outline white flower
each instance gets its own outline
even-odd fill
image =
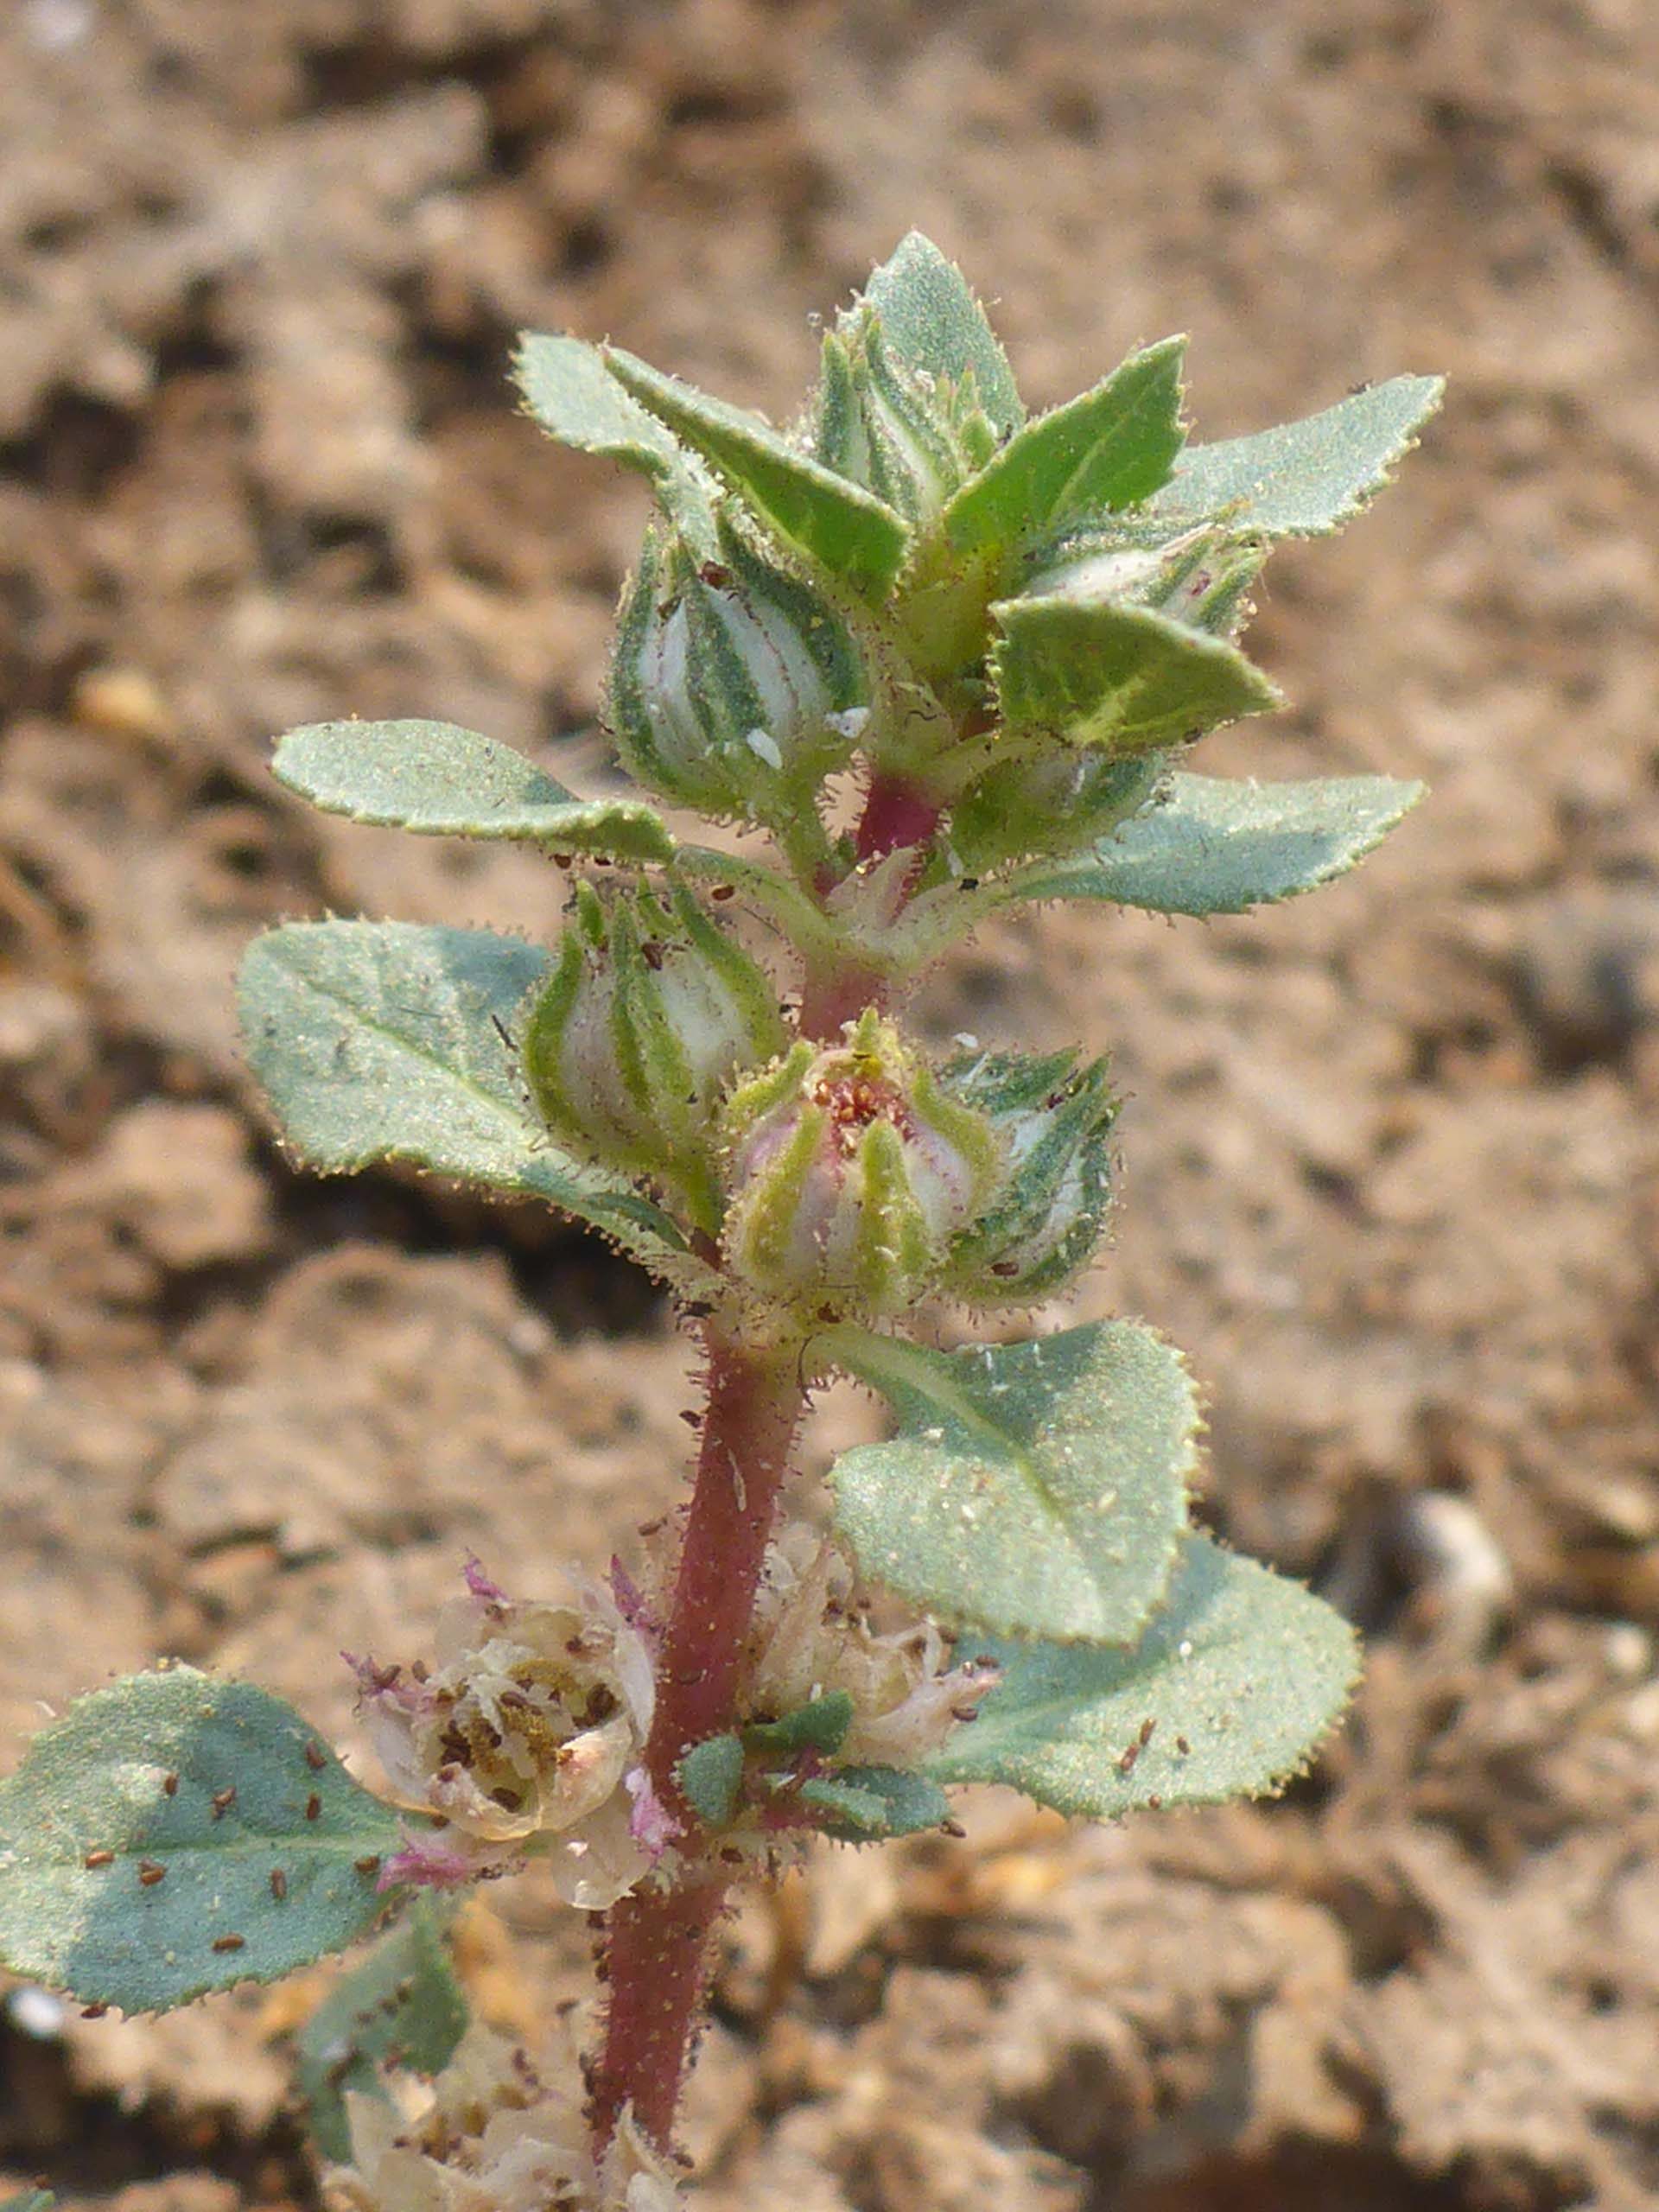
[[[489,2029],[476,2024],[467,2031],[449,2065],[423,2094],[423,2109],[407,2113],[378,2097],[347,2094],[353,2163],[327,2175],[327,2200],[340,2212],[678,2212],[682,2202],[671,2165],[637,2128],[627,2108],[606,2152],[596,2160],[580,2107],[565,2094],[545,2087],[524,2052]],[[412,2091],[415,2086],[401,2076],[397,2087]]]
[[[605,1909],[632,1886],[658,1858],[669,1838],[639,1764],[654,1706],[652,1656],[645,1637],[598,1583],[574,1580],[570,1603],[513,1602],[469,1561],[467,1596],[439,1617],[435,1667],[378,1667],[371,1660],[352,1660],[360,1681],[359,1711],[395,1792],[410,1811],[435,1816],[436,1827],[411,1830],[404,1849],[385,1859],[380,1880],[447,1885],[516,1865],[531,1845],[548,1859],[560,1896],[583,1909]]]
[[[875,1634],[855,1597],[855,1573],[843,1554],[803,1523],[786,1528],[768,1555],[765,1582],[757,1609],[760,1650],[747,1700],[754,1717],[779,1718],[819,1697],[841,1691],[852,1700],[855,1719],[836,1756],[841,1763],[913,1768],[938,1749],[958,1722],[969,1718],[995,1679],[992,1670],[971,1667],[949,1668],[946,1638],[931,1621],[891,1633]]]

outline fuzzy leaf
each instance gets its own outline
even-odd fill
[[[949,1804],[937,1784],[917,1772],[880,1766],[849,1766],[802,1785],[798,1797],[826,1815],[820,1824],[823,1832],[839,1841],[862,1842],[889,1839],[938,1827],[949,1817]]]
[[[522,334],[512,359],[512,373],[531,416],[556,441],[574,449],[616,461],[649,478],[665,512],[697,550],[712,556],[715,543],[715,507],[709,489],[685,450],[668,429],[635,400],[613,374],[599,348],[568,334]]]
[[[344,2164],[352,2153],[345,2099],[347,2091],[385,2098],[379,2065],[387,2060],[430,2077],[446,2066],[468,2023],[467,2003],[449,1963],[439,1918],[424,1897],[323,2000],[297,2038],[297,2085],[306,2105],[309,2130],[324,2159]]]
[[[970,1726],[957,1730],[926,1770],[940,1783],[1001,1782],[1065,1814],[1112,1818],[1139,1808],[1212,1803],[1270,1792],[1303,1767],[1344,1710],[1358,1672],[1357,1637],[1341,1617],[1302,1586],[1192,1532],[1186,1539],[1166,1603],[1133,1650],[1116,1650],[1015,1641],[988,1642],[982,1649],[1004,1670]]]
[[[1350,871],[1382,840],[1423,795],[1423,785],[1374,776],[1266,784],[1179,774],[1171,779],[1169,798],[1125,823],[1089,851],[1058,863],[1039,863],[1008,879],[1002,890],[1019,899],[1085,899],[1193,917],[1239,912],[1312,891]]]
[[[1150,1330],[1123,1321],[1088,1325],[1016,1344],[972,1347],[948,1355],[844,1326],[818,1340],[826,1358],[883,1393],[900,1425],[894,1439],[845,1452],[830,1471],[835,1522],[864,1573],[946,1619],[1058,1641],[1127,1643],[1136,1637],[1162,1595],[1185,1521],[1187,1484],[1198,1465],[1198,1410],[1180,1355]]]
[[[726,1826],[736,1810],[743,1783],[746,1755],[743,1743],[737,1735],[729,1733],[708,1738],[692,1746],[678,1761],[675,1777],[686,1800],[706,1825],[715,1829]]]
[[[1074,518],[1121,509],[1146,499],[1165,482],[1181,445],[1179,372],[1185,341],[1176,337],[1142,350],[1090,391],[1031,421],[948,503],[940,518],[941,537],[961,555],[987,547],[1014,548]]]
[[[909,534],[904,521],[883,503],[798,450],[759,416],[711,397],[619,349],[608,348],[605,357],[616,378],[652,414],[693,448],[774,534],[827,577],[844,583],[860,596],[875,602],[886,594],[903,561]]]
[[[805,1749],[832,1756],[838,1750],[855,1719],[855,1704],[848,1693],[837,1691],[815,1697],[804,1706],[774,1721],[753,1723],[744,1728],[744,1742],[752,1749],[760,1752],[788,1753]]]
[[[1151,507],[1155,518],[1178,526],[1223,517],[1234,530],[1274,537],[1329,534],[1356,514],[1387,481],[1390,469],[1416,443],[1415,434],[1441,403],[1443,378],[1402,375],[1365,389],[1309,418],[1251,435],[1185,448]]]
[[[551,964],[543,951],[491,932],[389,923],[335,921],[283,926],[256,940],[244,957],[238,990],[249,1060],[293,1149],[320,1173],[351,1172],[379,1161],[405,1161],[465,1183],[546,1202],[591,1222],[668,1280],[703,1284],[705,1271],[685,1254],[675,1224],[620,1178],[575,1160],[556,1148],[529,1104],[513,1038],[529,992],[546,980]]]
[[[1281,702],[1276,688],[1235,646],[1147,609],[1105,601],[1090,604],[1053,594],[1001,601],[992,610],[1001,634],[992,658],[1001,719],[1010,736],[1048,735],[1113,755],[1126,755],[1163,747],[1238,717],[1268,710]]]
[[[357,1940],[386,1907],[375,1885],[381,1857],[398,1846],[396,1816],[355,1783],[296,1713],[263,1690],[180,1668],[135,1675],[84,1698],[35,1738],[20,1768],[0,1789],[0,1955],[15,1972],[89,2002],[158,2011],[244,1980],[267,1982]]]
[[[1007,359],[979,303],[958,268],[921,233],[912,231],[903,238],[888,261],[874,270],[863,296],[880,318],[883,335],[892,352],[910,367],[956,385],[971,371],[979,402],[989,421],[1005,437],[1018,429],[1026,417]]]
[[[367,823],[398,827],[413,832],[533,842],[554,852],[594,854],[633,861],[665,861],[674,855],[675,842],[652,806],[627,798],[581,800],[511,747],[448,723],[419,721],[367,723],[347,721],[304,726],[279,738],[271,766],[278,780],[321,809]]]

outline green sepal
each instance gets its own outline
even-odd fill
[[[902,564],[910,535],[902,519],[878,499],[799,450],[760,416],[714,398],[620,349],[606,348],[605,359],[617,378],[656,418],[696,452],[778,540],[821,575],[873,604],[885,597]]]
[[[718,1278],[688,1253],[678,1226],[621,1176],[578,1162],[553,1146],[525,1091],[512,1025],[550,967],[545,951],[487,931],[391,923],[335,921],[286,925],[258,938],[243,957],[238,1001],[249,1061],[294,1152],[319,1173],[350,1173],[379,1162],[402,1162],[514,1197],[538,1199],[588,1220],[662,1278],[692,1297],[717,1294]]]
[[[756,1753],[785,1755],[807,1749],[830,1757],[838,1751],[853,1722],[855,1709],[851,1696],[842,1690],[814,1696],[807,1704],[772,1721],[749,1723],[742,1731],[744,1743]]]
[[[568,334],[521,334],[511,368],[528,414],[555,439],[575,450],[613,460],[648,478],[665,512],[692,546],[706,556],[714,552],[716,497],[696,461],[667,428],[634,398],[611,372],[600,348]]]
[[[1090,850],[1055,864],[1039,861],[1010,877],[994,894],[995,900],[1082,899],[1198,918],[1242,912],[1313,891],[1345,874],[1372,851],[1422,797],[1423,785],[1375,776],[1265,784],[1178,773],[1169,779],[1168,797],[1123,823]]]
[[[913,524],[929,520],[975,467],[947,411],[949,396],[925,393],[897,365],[886,347],[879,320],[866,315],[825,336],[817,412],[817,454],[827,467],[863,487]]]
[[[676,1779],[683,1796],[707,1827],[720,1829],[731,1822],[741,1799],[747,1757],[742,1739],[733,1732],[704,1739],[687,1751],[676,1765]]]
[[[18,1770],[0,1785],[0,1957],[14,1972],[91,2004],[113,2004],[130,2012],[166,2010],[208,1992],[246,1981],[268,1982],[357,1941],[388,1907],[376,1884],[383,1857],[398,1848],[397,1816],[356,1783],[297,1713],[263,1690],[179,1667],[130,1677],[79,1700],[35,1739]]]
[[[623,764],[638,782],[706,815],[772,823],[790,850],[806,823],[817,824],[812,798],[824,779],[846,766],[854,748],[848,712],[861,697],[861,670],[851,637],[823,594],[758,555],[740,533],[722,522],[715,558],[699,558],[682,540],[658,528],[649,531],[622,600],[607,687],[607,725]]]
[[[801,1785],[798,1796],[824,1816],[816,1824],[833,1840],[855,1843],[884,1840],[939,1827],[949,1818],[950,1804],[937,1784],[916,1771],[878,1766],[848,1766]]]
[[[715,925],[685,886],[671,879],[661,898],[647,889],[604,899],[591,884],[577,885],[573,923],[561,935],[550,981],[533,990],[521,1014],[521,1061],[536,1108],[555,1137],[606,1169],[657,1179],[677,1187],[696,1226],[714,1236],[721,1225],[714,1171],[714,1124],[719,1098],[734,1076],[771,1060],[788,1041],[774,987],[733,937]]]
[[[976,401],[1001,437],[1012,436],[1026,419],[1009,362],[979,302],[959,269],[919,232],[907,232],[888,260],[874,270],[862,298],[876,314],[888,346],[907,366],[959,391],[970,377]]]
[[[992,611],[1000,632],[991,665],[1004,730],[1010,740],[1052,739],[1120,756],[1162,748],[1239,717],[1266,711],[1281,703],[1277,689],[1235,646],[1154,611],[1105,601],[1088,604],[1057,595],[1002,601]]]
[[[413,832],[535,843],[550,851],[660,863],[672,858],[676,842],[654,809],[643,801],[626,798],[580,799],[512,748],[451,724],[415,720],[385,722],[334,721],[296,728],[278,740],[271,766],[276,779],[325,811]]]
[[[1165,1604],[1135,1647],[1125,1651],[991,1638],[979,1648],[1001,1669],[1001,1677],[980,1703],[974,1726],[957,1730],[925,1769],[939,1783],[1000,1783],[1066,1814],[1109,1819],[1143,1808],[1210,1804],[1273,1792],[1301,1770],[1344,1710],[1358,1672],[1357,1637],[1338,1614],[1302,1586],[1192,1532],[1187,1537]]]
[[[387,2063],[430,2077],[448,2064],[468,2024],[467,2001],[449,1963],[440,1913],[424,1897],[323,1999],[297,2037],[297,2084],[310,2134],[324,2160],[344,2164],[353,2150],[345,2100],[348,2092],[388,2101],[381,2068]]]
[[[1198,1464],[1199,1412],[1181,1356],[1154,1332],[1130,1321],[1093,1324],[1016,1344],[971,1346],[948,1355],[845,1325],[814,1338],[814,1357],[877,1389],[892,1404],[899,1425],[893,1439],[844,1452],[830,1471],[834,1523],[863,1573],[946,1621],[1061,1641],[1129,1643],[1161,1599],[1185,1525],[1188,1488]]]
[[[1148,520],[1143,513],[1068,527],[1029,550],[1022,567],[1020,594],[1028,597],[1060,597],[1086,605],[1109,604],[1146,607],[1187,627],[1224,639],[1235,639],[1251,610],[1248,594],[1265,563],[1270,548],[1263,537],[1243,535],[1224,524],[1183,529],[1172,536],[1167,524]]]
[[[1112,1197],[1110,1137],[1117,1109],[1103,1059],[1078,1067],[1075,1050],[1039,1057],[976,1052],[945,1065],[940,1082],[964,1103],[987,1116],[1007,1148],[1003,1185],[971,1227],[953,1243],[941,1283],[943,1292],[974,1305],[1027,1304],[1057,1294],[1093,1258],[1104,1231]]]
[[[1366,388],[1309,418],[1249,435],[1185,448],[1151,506],[1152,518],[1175,526],[1220,518],[1232,529],[1272,537],[1328,534],[1352,518],[1388,480],[1390,470],[1416,443],[1416,434],[1440,404],[1445,384],[1440,377],[1399,376]]]

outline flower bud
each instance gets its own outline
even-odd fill
[[[726,1109],[731,1201],[724,1235],[728,1256],[734,1270],[760,1293],[808,1313],[857,1311],[871,1316],[897,1313],[926,1294],[953,1240],[968,1226],[995,1184],[999,1149],[982,1114],[947,1096],[923,1062],[872,1009],[849,1028],[845,1044],[818,1049],[803,1040],[780,1063],[733,1095]]]
[[[868,489],[912,522],[927,522],[995,450],[997,435],[980,408],[969,377],[961,388],[944,387],[922,372],[901,366],[885,346],[879,318],[866,307],[846,318],[824,340],[817,422],[817,454],[823,464]]]
[[[838,617],[807,585],[766,563],[728,524],[721,525],[719,560],[699,562],[681,540],[661,528],[650,533],[622,605],[608,690],[608,725],[624,765],[641,785],[709,815],[762,820],[804,802],[825,778],[848,765],[853,743],[848,714],[861,696],[857,655]]]
[[[1156,752],[1123,757],[1098,753],[1052,740],[1032,753],[1000,759],[964,791],[953,808],[949,842],[962,874],[979,876],[1012,859],[1033,853],[1056,857],[1096,842],[1154,800],[1169,767],[1169,755]]]
[[[702,1227],[717,1227],[712,1175],[712,1132],[719,1096],[735,1073],[772,1059],[785,1039],[776,991],[766,976],[679,884],[670,887],[666,903],[648,893],[605,900],[585,882],[576,889],[575,925],[562,938],[555,971],[530,1010],[523,1046],[524,1065],[537,1106],[554,1133],[602,1164],[672,1181],[686,1193]]]
[[[1110,1203],[1110,1135],[1118,1104],[1109,1088],[1105,1064],[1098,1059],[1078,1069],[1070,1052],[1039,1058],[985,1053],[950,1064],[940,1074],[941,1085],[956,1099],[987,1117],[1004,1147],[1004,1177],[999,1193],[951,1246],[941,1288],[974,1305],[1033,1301],[1064,1288],[1087,1263],[1098,1246]]]
[[[1189,530],[1171,539],[1149,537],[1147,525],[1118,522],[1071,530],[1033,553],[1020,591],[1025,594],[1063,597],[1087,604],[1110,602],[1147,609],[1210,634],[1231,639],[1252,612],[1246,595],[1263,564],[1268,550],[1262,542],[1214,529]]]

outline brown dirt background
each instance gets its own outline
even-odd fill
[[[267,779],[270,734],[325,715],[432,712],[584,766],[610,610],[639,514],[631,487],[544,446],[511,410],[500,368],[521,322],[605,334],[748,402],[787,410],[812,372],[810,327],[915,222],[981,282],[1035,402],[1065,397],[1138,342],[1185,327],[1201,433],[1255,428],[1403,367],[1449,372],[1449,409],[1371,518],[1274,563],[1254,643],[1296,703],[1211,747],[1216,768],[1423,773],[1433,799],[1359,875],[1315,901],[1211,928],[1050,914],[998,930],[955,962],[928,1002],[937,1034],[1108,1044],[1130,1096],[1119,1240],[1075,1310],[1143,1313],[1186,1344],[1211,1396],[1212,1522],[1344,1603],[1372,1636],[1368,1686],[1319,1773],[1274,1807],[1075,1833],[986,1799],[969,1844],[836,1855],[734,1926],[689,2132],[717,2212],[788,2202],[802,2212],[1530,2211],[1659,2202],[1659,741],[1652,722],[1659,582],[1659,20],[1648,0],[9,0],[0,29],[0,1726],[9,1761],[47,1706],[165,1651],[262,1678],[354,1741],[339,1646],[407,1644],[473,1546],[521,1583],[669,1501],[684,1452],[683,1360],[648,1290],[566,1227],[378,1177],[323,1186],[283,1169],[238,1066],[227,987],[238,948],[269,918],[329,909],[556,926],[559,884],[526,855],[456,849],[313,820]],[[0,2170],[141,2212],[307,2202],[283,2088],[283,1992],[143,2024],[10,2015],[0,2053]],[[581,1933],[524,1882],[468,1923],[467,1966],[481,2006],[534,2032],[578,1969]],[[832,1402],[815,1448],[869,1420]]]

